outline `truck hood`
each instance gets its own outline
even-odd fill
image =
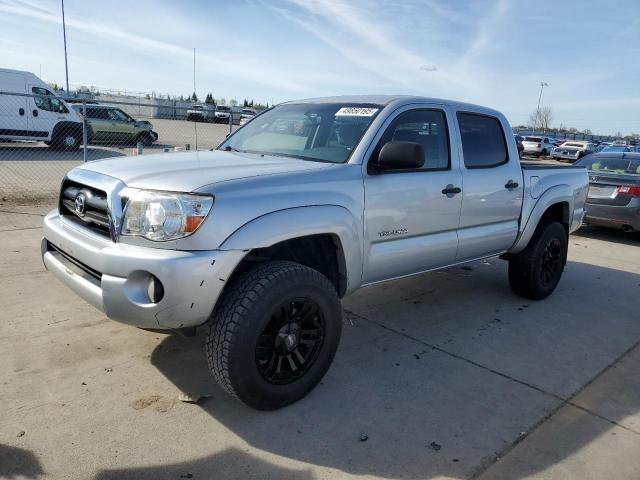
[[[198,152],[166,153],[128,157],[119,157],[89,162],[77,168],[110,176],[122,180],[128,187],[162,190],[190,192],[211,184],[249,177],[307,171],[329,168],[334,164],[301,160],[294,158],[214,150],[216,151]]]

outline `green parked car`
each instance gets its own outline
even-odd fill
[[[153,131],[153,126],[150,122],[136,120],[119,108],[112,106],[92,104],[86,105],[86,116],[89,127],[89,143],[96,144],[134,145],[140,142],[145,146],[151,146],[158,138],[158,134]],[[82,116],[83,110],[83,105],[79,104],[71,106]]]

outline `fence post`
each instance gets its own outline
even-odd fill
[[[82,104],[83,108],[83,162],[85,163],[87,162],[88,136],[87,132],[86,109],[86,100],[83,100]]]

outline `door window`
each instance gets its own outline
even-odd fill
[[[120,122],[128,122],[129,118],[125,113],[120,110],[116,109],[109,109],[107,110],[108,114],[108,118],[113,121]]]
[[[393,141],[406,141],[420,144],[423,148],[425,159],[424,165],[421,170],[446,170],[450,168],[450,161],[448,132],[444,113],[439,110],[428,110],[413,110],[402,113],[395,118],[384,133],[373,155],[375,159],[386,143]]]
[[[497,118],[479,114],[467,113],[458,112],[457,116],[460,128],[465,167],[469,169],[478,168],[489,168],[501,165],[508,161],[508,154],[503,130],[500,123]]]
[[[41,110],[59,113],[68,113],[69,111],[63,102],[46,89],[38,87],[32,87],[32,92],[35,96],[33,97],[36,105]]]

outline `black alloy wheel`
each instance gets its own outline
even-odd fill
[[[256,364],[260,373],[264,379],[270,383],[278,385],[285,385],[293,382],[305,375],[315,361],[321,349],[324,339],[324,318],[319,306],[311,299],[298,298],[285,302],[277,307],[271,316],[270,320],[258,338],[255,350]]]

